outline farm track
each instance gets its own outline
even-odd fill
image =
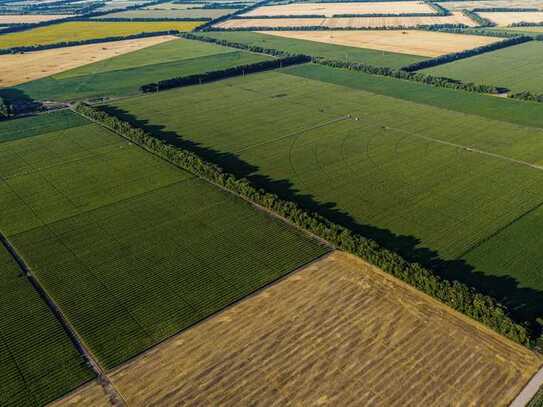
[[[32,272],[30,268],[5,236],[0,232],[0,242],[11,255],[32,286],[44,301],[63,328],[75,347],[95,373],[99,382],[108,396],[110,403],[114,406],[126,406],[125,401],[115,388],[88,348],[86,346],[75,329],[70,323],[57,305],[42,286]]]

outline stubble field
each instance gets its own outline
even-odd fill
[[[435,10],[422,1],[402,1],[400,2],[357,2],[351,3],[347,2],[343,3],[297,3],[282,5],[273,5],[260,7],[243,14],[243,16],[251,17],[258,16],[287,16],[322,15],[327,17],[331,17],[337,14],[399,14],[422,13],[435,14]]]
[[[259,404],[296,405],[480,405],[507,406],[541,364],[541,358],[526,349],[505,339],[361,261],[344,253],[334,252],[275,285],[174,338],[111,373],[111,379],[129,404],[134,406],[167,405],[199,406],[204,405],[238,406],[252,404],[257,398]]]
[[[464,9],[495,8],[536,8],[543,9],[543,0],[478,0],[476,1],[450,1],[438,3],[441,6],[447,9],[455,11],[460,11]]]
[[[514,23],[526,22],[529,23],[543,23],[543,11],[539,12],[477,12],[480,16],[489,20],[493,22],[498,26],[508,26]]]
[[[402,17],[377,17],[327,18],[280,18],[258,19],[233,19],[218,23],[215,27],[227,29],[239,29],[257,27],[265,27],[276,28],[285,27],[289,28],[300,27],[310,27],[315,26],[333,28],[347,27],[358,28],[370,28],[393,27],[415,27],[419,25],[450,24],[462,24],[471,27],[476,25],[474,21],[460,13],[454,13],[450,16],[438,16]]]
[[[56,15],[34,14],[27,14],[15,15],[9,14],[11,15],[0,15],[0,24],[29,24],[60,19],[64,18],[71,17],[70,15]]]
[[[500,40],[492,37],[411,30],[404,31],[390,30],[350,31],[268,31],[262,33],[287,38],[320,42],[330,44],[370,49],[396,53],[433,57],[483,46]]]
[[[65,71],[135,51],[175,39],[173,36],[159,36],[153,37],[122,41],[117,41],[63,48],[58,48],[21,54],[14,54],[0,55],[0,64],[3,70],[0,80],[0,87],[8,87],[43,78]]]

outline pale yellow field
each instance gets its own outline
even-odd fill
[[[0,55],[0,66],[2,66],[2,74],[0,78],[0,88],[12,86],[59,73],[71,69],[131,52],[147,47],[175,39],[174,35],[153,37],[122,41],[117,41],[39,51],[21,54],[14,54]]]
[[[498,38],[480,36],[411,30],[403,31],[399,30],[343,31],[264,31],[265,34],[289,38],[313,41],[331,44],[379,50],[391,52],[433,57],[474,48],[502,40]]]
[[[455,1],[438,3],[440,6],[453,11],[459,11],[465,9],[470,10],[476,8],[536,8],[543,9],[543,0],[480,0],[476,1]]]
[[[108,375],[129,406],[243,406],[247,405],[338,406],[358,405],[403,406],[507,406],[541,364],[541,359],[530,351],[504,338],[358,259],[343,253],[335,252],[235,306],[169,340]]]
[[[0,24],[26,24],[42,22],[70,17],[70,15],[34,15],[27,14],[23,15],[0,15]]]
[[[499,26],[508,26],[514,23],[525,22],[534,23],[538,23],[543,22],[543,11],[541,12],[477,12],[480,16],[489,20],[495,23]]]
[[[83,386],[76,391],[61,399],[51,404],[50,407],[111,407],[109,400],[101,385],[96,381],[95,381]]]
[[[301,18],[237,19],[227,20],[216,25],[216,27],[229,29],[236,28],[263,27],[289,27],[312,26],[324,26],[334,28],[346,27],[363,28],[375,28],[396,26],[413,27],[420,25],[447,24],[464,24],[468,26],[474,26],[476,25],[472,20],[460,13],[454,13],[450,16],[397,17],[366,17],[344,18]]]
[[[323,15],[329,17],[338,14],[395,14],[418,13],[435,13],[436,11],[422,1],[404,1],[400,2],[375,2],[367,3],[357,2],[351,3],[347,2],[343,3],[296,3],[285,5],[263,6],[242,15],[247,16],[267,16],[290,15],[294,16],[307,15]]]

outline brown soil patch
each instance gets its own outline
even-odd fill
[[[297,3],[285,5],[266,6],[260,7],[242,15],[247,16],[268,16],[287,15],[291,16],[306,15],[323,15],[329,17],[338,14],[396,14],[419,13],[436,13],[436,11],[422,1],[403,1],[401,2],[376,2],[364,3],[360,2],[348,3]]]
[[[340,252],[335,252],[267,289],[166,342],[111,373],[113,383],[131,406],[181,405],[186,406],[293,405],[365,405],[406,406],[481,405],[506,406],[523,387],[541,363],[539,357],[356,258]]]
[[[26,24],[35,23],[53,20],[71,17],[70,15],[36,15],[26,14],[24,15],[0,15],[0,24]]]
[[[50,407],[111,407],[109,400],[101,385],[96,381],[95,381],[83,386],[76,391],[61,399],[51,404]]]
[[[12,86],[56,74],[71,69],[131,52],[177,38],[173,36],[159,36],[154,37],[122,41],[117,41],[39,51],[21,54],[0,55],[0,66],[2,66],[2,74],[0,78],[0,88]]]
[[[255,27],[289,27],[312,26],[322,26],[334,28],[346,27],[363,28],[374,28],[398,26],[413,27],[420,25],[447,24],[464,24],[468,26],[475,26],[474,21],[460,13],[454,13],[450,16],[435,16],[413,17],[365,17],[343,18],[281,18],[259,19],[233,19],[225,21],[216,25],[218,27],[232,29]]]
[[[313,41],[331,44],[370,49],[421,56],[434,57],[450,53],[463,51],[496,42],[502,39],[497,38],[481,36],[432,32],[414,30],[404,31],[399,30],[387,31],[371,30],[373,31],[265,31],[264,34],[296,39]]]
[[[543,11],[541,12],[477,12],[480,16],[489,20],[493,22],[499,26],[506,26],[510,25],[514,23],[524,22],[533,23],[539,23],[543,22]]]

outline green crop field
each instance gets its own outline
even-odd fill
[[[437,76],[442,76],[461,80],[467,82],[489,84],[507,88],[514,92],[529,91],[533,93],[543,93],[543,70],[539,68],[543,65],[543,42],[538,41],[529,42],[487,53],[422,70],[422,72]]]
[[[307,54],[324,58],[364,63],[370,65],[397,68],[427,59],[426,57],[403,54],[360,48],[328,44],[312,41],[284,38],[276,36],[244,31],[238,32],[206,32],[201,35],[208,37],[242,43],[253,46],[258,46],[277,49],[293,53]]]
[[[49,44],[61,42],[78,41],[100,38],[119,36],[124,36],[146,32],[152,32],[173,30],[184,31],[190,31],[202,23],[190,21],[173,21],[169,22],[165,21],[151,22],[105,22],[77,21],[63,23],[40,27],[25,31],[4,34],[0,36],[0,48],[5,48]]]
[[[489,31],[506,32],[513,33],[521,35],[525,35],[538,36],[543,34],[543,26],[529,26],[525,27],[507,27],[487,28],[483,30]]]
[[[95,124],[88,122],[75,124],[68,111],[17,121],[19,130],[34,131],[43,119],[47,125],[55,118],[67,125],[54,130],[46,126],[45,133],[0,143],[0,227],[104,367],[111,368],[326,252],[328,248],[239,199],[171,165]],[[10,132],[1,123],[0,137]]]
[[[237,9],[203,9],[191,8],[189,9],[161,10],[162,9],[146,9],[132,10],[113,13],[97,17],[95,18],[124,18],[128,19],[133,18],[169,18],[173,19],[178,18],[191,18],[195,19],[202,18],[210,18],[212,19],[220,17],[224,15],[230,14]]]
[[[178,135],[198,146],[199,151],[228,169],[278,193],[399,251],[408,258],[438,268],[450,278],[465,281],[495,295],[515,308],[520,316],[530,318],[543,311],[543,278],[538,271],[543,263],[543,258],[534,235],[541,229],[537,218],[542,215],[543,155],[543,129],[529,126],[543,125],[543,106],[533,103],[519,102],[449,90],[308,64],[276,71],[165,92],[147,97],[126,99],[112,104],[118,115],[148,127],[158,137],[172,139]],[[497,120],[505,114],[515,119],[516,123]],[[512,243],[511,250],[504,250],[504,242]],[[515,117],[515,109],[524,111]],[[478,108],[484,115],[475,115]]]
[[[267,60],[271,57],[200,42],[180,39],[171,41],[68,71],[46,78],[19,85],[15,89],[36,100],[77,100],[102,96],[124,96],[138,93],[141,85],[165,79],[225,68]]]
[[[4,246],[0,244],[0,406],[41,406],[65,394],[94,376],[93,371],[89,369],[63,329],[45,303],[33,288]],[[0,161],[4,158],[0,151]]]

